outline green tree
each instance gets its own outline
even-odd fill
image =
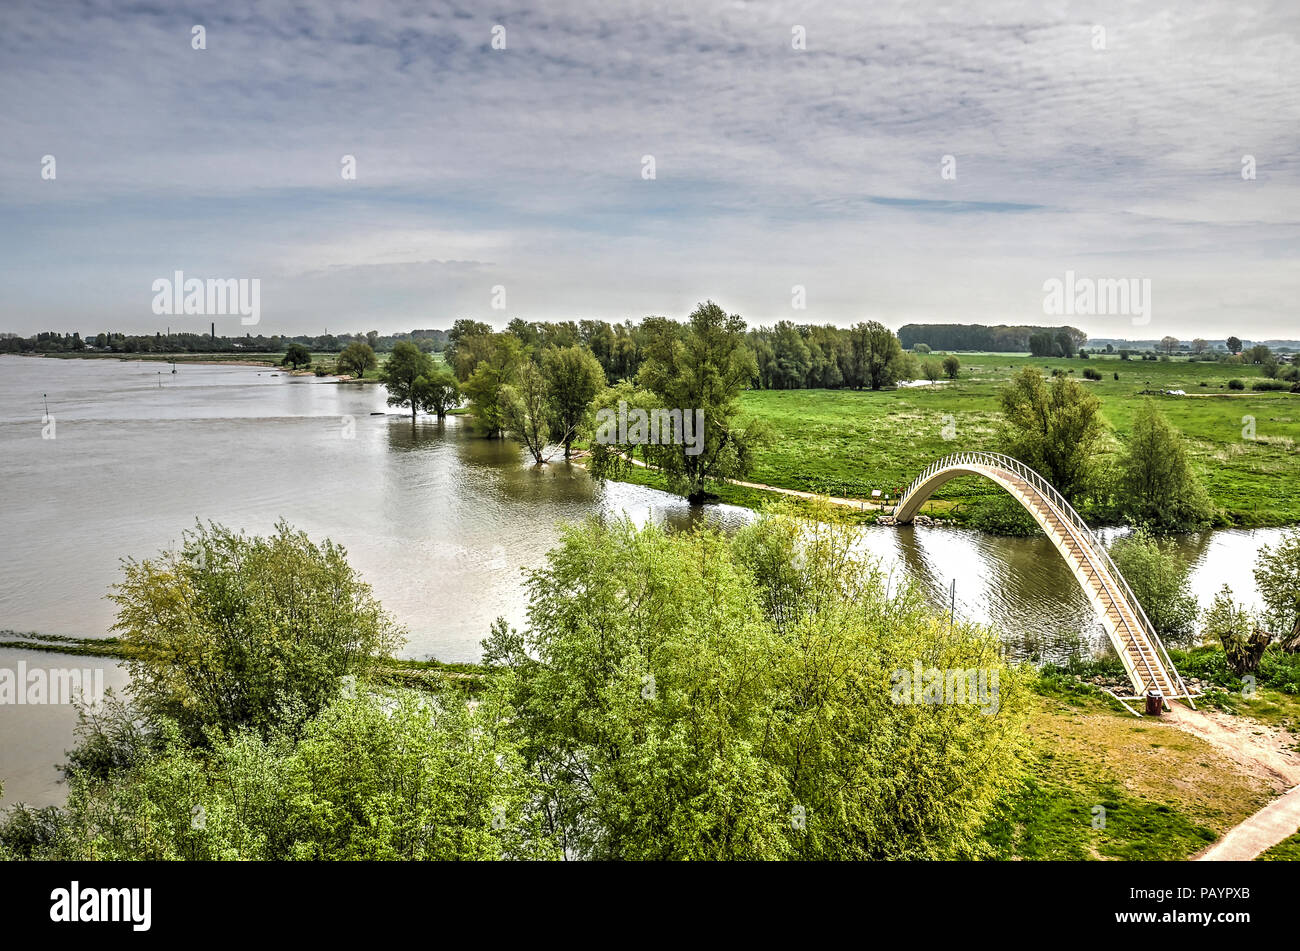
[[[350,375],[354,375],[358,378],[364,378],[365,372],[378,366],[377,358],[372,348],[366,343],[355,341],[347,346],[338,357],[338,366],[341,371]]]
[[[509,333],[499,333],[480,340],[476,344],[478,356],[473,371],[461,388],[463,393],[471,402],[476,422],[485,435],[493,437],[503,434],[507,426],[503,414],[502,389],[514,382],[521,366],[531,362],[517,336]]]
[[[960,368],[960,361],[958,357],[954,355],[949,355],[943,358],[942,365],[944,373],[949,380],[957,380]]]
[[[1038,471],[1068,500],[1074,501],[1089,488],[1093,478],[1093,458],[1103,430],[1099,399],[1079,382],[1064,375],[1054,377],[1049,384],[1037,369],[1025,366],[999,394],[1004,420],[1003,442],[1008,453]]]
[[[937,360],[931,359],[927,359],[922,362],[922,372],[926,380],[933,382],[939,379],[943,372],[943,365]]]
[[[887,592],[887,576],[856,551],[851,527],[782,515],[765,517],[733,538],[709,529],[669,534],[659,527],[591,522],[565,530],[559,546],[530,580],[529,627],[522,635],[498,623],[484,650],[511,716],[512,741],[544,791],[531,805],[568,854],[589,859],[843,859],[956,857],[978,854],[977,834],[997,798],[1015,782],[1025,695],[1019,675],[1005,666],[997,640],[986,631],[938,618],[917,590]],[[918,666],[932,670],[985,670],[997,687],[984,703],[917,702],[897,685]]]
[[[413,425],[420,403],[421,391],[418,380],[431,378],[436,371],[433,358],[408,341],[401,341],[396,344],[380,372],[380,380],[388,390],[387,403],[393,406],[410,406]]]
[[[1223,647],[1228,665],[1239,678],[1256,672],[1271,637],[1257,627],[1257,620],[1252,612],[1235,602],[1231,588],[1225,583],[1216,594],[1211,606],[1205,613],[1202,633],[1205,640],[1218,640]]]
[[[427,412],[435,414],[439,422],[444,421],[449,410],[459,405],[460,399],[460,390],[454,374],[444,366],[435,366],[429,375],[418,377],[414,387],[414,397],[420,408]]]
[[[573,440],[590,428],[592,403],[606,386],[605,374],[600,364],[590,352],[579,345],[562,348],[550,348],[543,353],[541,367],[546,383],[551,429],[555,439],[563,444],[565,459],[570,458]]]
[[[250,537],[210,522],[184,534],[181,551],[168,550],[151,559],[124,561],[124,579],[109,594],[119,609],[113,629],[132,653],[125,664],[131,676],[130,694],[147,715],[176,722],[190,742],[201,742],[208,727],[225,733],[247,727],[266,735],[293,716],[310,715],[338,693],[341,677],[365,673],[375,657],[389,655],[405,637],[347,562],[345,549],[327,540],[319,546],[281,521],[271,536]]]
[[[684,330],[670,321],[657,325],[647,343],[645,359],[638,374],[638,385],[654,395],[659,410],[678,410],[682,419],[682,437],[675,442],[651,444],[641,447],[650,464],[665,472],[671,489],[696,502],[705,497],[708,484],[745,474],[750,466],[752,449],[764,438],[764,431],[739,419],[739,395],[755,378],[757,370],[753,354],[745,344],[745,322],[737,315],[728,315],[712,301],[697,306]],[[692,426],[691,441],[686,438],[685,428],[688,418]],[[601,475],[595,465],[592,472]]]
[[[1194,634],[1199,610],[1197,600],[1191,589],[1188,567],[1182,564],[1172,540],[1162,542],[1142,528],[1116,539],[1110,547],[1110,554],[1159,635],[1173,641],[1189,642]]]
[[[1300,529],[1291,529],[1273,546],[1264,545],[1260,550],[1254,574],[1264,605],[1264,619],[1281,638],[1286,649],[1293,650],[1300,646]]]
[[[904,354],[897,336],[880,322],[870,321],[855,325],[850,332],[851,351],[852,355],[850,384],[857,390],[865,386],[875,390],[892,385],[904,376]]]
[[[312,361],[311,353],[304,345],[297,343],[290,343],[281,362],[281,366],[289,366],[295,368],[310,365]]]
[[[501,428],[505,433],[523,443],[540,467],[546,460],[544,454],[547,447],[552,442],[550,425],[551,413],[550,389],[542,371],[532,361],[524,360],[514,374],[514,382],[501,385],[498,392],[498,416]]]
[[[1117,485],[1121,510],[1129,521],[1163,531],[1199,527],[1209,522],[1213,515],[1213,508],[1191,464],[1181,434],[1170,425],[1153,401],[1147,398],[1135,414],[1133,430],[1127,442],[1120,467]]]

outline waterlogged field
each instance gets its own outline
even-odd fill
[[[1183,434],[1209,494],[1234,522],[1245,526],[1300,523],[1300,396],[1284,392],[1251,392],[1250,385],[1263,377],[1258,367],[1182,361],[1158,362],[1097,357],[1088,360],[959,353],[962,364],[959,381],[876,392],[829,390],[748,391],[743,398],[743,411],[771,426],[773,442],[758,454],[749,481],[846,497],[869,497],[872,489],[894,494],[935,458],[959,450],[998,448],[999,391],[1022,366],[1069,370],[1101,398],[1108,430],[1103,453],[1106,462],[1116,460],[1146,390],[1185,389],[1187,396],[1154,396],[1161,410]],[[929,511],[954,513],[959,517],[998,491],[985,481],[967,477],[942,487]],[[1083,370],[1091,367],[1103,373],[1100,381],[1082,380]],[[1228,390],[1229,379],[1243,380],[1245,391]]]

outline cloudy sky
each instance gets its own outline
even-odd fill
[[[1151,322],[1109,314],[1068,318],[1094,336],[1300,337],[1300,8],[1293,0],[1172,4],[1039,2],[921,3],[497,0],[491,5],[422,2],[72,3],[7,0],[0,10],[0,330],[156,331],[209,319],[154,316],[152,282],[180,270],[188,277],[261,279],[261,326],[220,318],[217,332],[309,333],[444,327],[463,315],[491,321],[681,316],[708,297],[755,324],[775,322],[1067,322],[1044,317],[1044,281],[1065,276],[1151,280]],[[343,156],[356,157],[356,180],[343,178]],[[793,286],[806,288],[806,310],[793,307]],[[202,25],[207,49],[192,49],[194,25]],[[493,309],[493,287],[505,287],[505,309]],[[1243,178],[1243,156],[1254,156],[1255,178]],[[505,49],[493,49],[493,28],[504,27]],[[952,156],[956,177],[942,176],[943,156]]]

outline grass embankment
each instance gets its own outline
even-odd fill
[[[477,664],[391,658],[383,658],[376,661],[371,674],[379,681],[387,684],[429,691],[449,686],[473,692],[483,688],[487,669]],[[86,638],[7,631],[0,631],[0,647],[79,656],[88,656],[129,661],[139,653],[130,644],[118,638]]]
[[[935,458],[958,450],[996,448],[1000,389],[1024,366],[1071,369],[1077,379],[1089,367],[1102,372],[1102,381],[1081,381],[1100,397],[1109,428],[1101,456],[1115,462],[1146,390],[1184,389],[1186,397],[1154,396],[1162,412],[1182,432],[1210,497],[1236,525],[1300,524],[1300,396],[1284,392],[1254,392],[1248,388],[1263,377],[1259,367],[1182,361],[1158,362],[1096,357],[1086,360],[960,353],[960,379],[954,383],[874,392],[827,390],[749,391],[742,396],[743,411],[771,426],[774,440],[759,453],[747,481],[838,496],[868,499],[872,488],[895,494]],[[926,513],[964,518],[982,500],[994,497],[999,490],[983,479],[965,478],[945,484]],[[1255,439],[1243,438],[1246,416],[1254,417]],[[1228,380],[1244,380],[1245,391],[1227,390]]]

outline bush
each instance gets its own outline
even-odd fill
[[[1036,521],[1020,503],[1004,492],[982,500],[975,506],[966,522],[969,526],[989,534],[1013,537],[1028,537],[1040,534],[1040,529]]]
[[[1083,374],[1085,378],[1090,380],[1099,381],[1102,379],[1102,374],[1099,370],[1089,367],[1084,370]]]
[[[248,727],[265,736],[291,716],[304,720],[337,694],[342,677],[362,673],[376,657],[388,654],[400,644],[404,635],[348,564],[345,549],[327,540],[319,547],[281,521],[271,537],[247,537],[213,523],[183,534],[182,550],[164,552],[152,559],[124,562],[125,578],[109,595],[119,608],[114,629],[132,652],[125,664],[131,676],[130,694],[150,719],[174,721],[191,743],[204,744],[209,728],[225,734]]]
[[[1193,637],[1198,612],[1198,602],[1189,584],[1189,569],[1182,564],[1172,541],[1161,542],[1140,528],[1131,534],[1117,539],[1110,547],[1112,557],[1158,633],[1171,641],[1188,642]]]
[[[1271,379],[1261,379],[1253,382],[1251,389],[1254,391],[1285,391],[1290,389],[1291,385],[1287,382],[1281,380]]]
[[[1235,378],[1228,381],[1228,388],[1234,390],[1244,390],[1245,386],[1244,381]]]
[[[559,828],[572,857],[595,859],[916,859],[980,854],[979,834],[997,802],[1018,780],[1026,682],[1020,671],[1006,666],[998,639],[975,625],[949,625],[914,587],[894,581],[855,549],[851,527],[830,523],[829,512],[805,519],[787,513],[766,515],[729,538],[713,529],[668,533],[662,527],[591,521],[569,529],[530,582],[529,631],[520,637],[497,628],[484,656],[506,667],[501,682],[510,689],[511,726],[521,731],[533,767],[553,779],[535,807]],[[903,685],[920,662],[924,668],[998,671],[997,709],[964,702],[915,703]],[[793,809],[807,822],[790,822]]]

